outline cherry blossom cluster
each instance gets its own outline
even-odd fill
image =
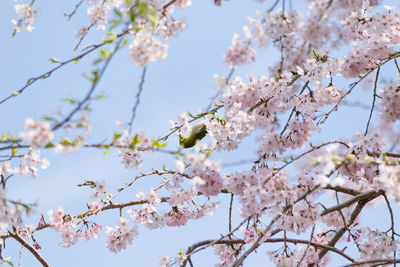
[[[81,220],[64,213],[64,209],[60,206],[58,210],[52,210],[52,209],[48,211],[49,221],[50,226],[58,232],[62,233],[63,242],[59,245],[65,247],[69,247],[75,244],[79,239],[88,240],[92,238],[97,238],[98,234],[101,230],[102,226],[93,222]]]
[[[224,58],[227,65],[232,68],[235,67],[240,64],[245,64],[249,63],[254,60],[254,59],[256,52],[253,48],[249,47],[248,43],[246,41],[242,41],[239,35],[235,34],[232,41],[232,45],[228,48]]]
[[[26,4],[16,4],[15,6],[15,10],[18,16],[19,16],[19,21],[12,19],[12,22],[14,29],[17,33],[22,32],[31,32],[34,28],[33,26],[34,20],[39,11],[38,9],[32,9],[31,5],[24,3]]]
[[[380,92],[382,99],[382,104],[381,102],[382,107],[381,114],[382,120],[387,121],[392,123],[400,119],[400,112],[398,108],[397,107],[399,106],[400,102],[400,95],[399,91],[400,85],[399,81],[395,81],[397,82],[385,84],[385,86]]]
[[[118,148],[119,154],[125,167],[126,168],[131,168],[135,169],[141,166],[142,160],[141,151],[147,151],[152,149],[152,144],[151,139],[147,137],[144,133],[140,132],[132,136],[127,130],[122,130],[117,139],[113,141],[113,145]]]
[[[32,119],[28,117],[25,121],[25,129],[26,131],[20,134],[21,137],[23,141],[27,142],[29,144],[33,147],[42,147],[46,145],[51,142],[54,138],[54,134],[52,130],[51,125],[49,121],[40,121],[36,122]]]
[[[319,259],[317,250],[313,246],[306,247],[308,246],[300,246],[293,251],[280,253],[274,252],[268,252],[269,257],[273,263],[277,266],[281,267],[286,266],[299,266],[304,267],[315,264],[319,264],[320,265],[324,263]]]
[[[232,266],[232,265],[239,254],[244,248],[245,247],[241,244],[235,244],[231,246],[219,245],[214,245],[215,254],[218,255],[222,263],[216,265],[216,266],[221,267],[223,267]]]
[[[356,263],[368,260],[393,259],[398,249],[391,203],[400,204],[400,163],[397,144],[400,139],[394,125],[400,118],[399,81],[379,80],[379,73],[390,62],[400,56],[400,13],[393,8],[375,9],[382,1],[374,0],[308,0],[308,14],[285,8],[285,0],[281,9],[257,12],[244,29],[246,40],[235,33],[224,57],[225,63],[232,69],[255,60],[255,45],[262,49],[270,45],[280,53],[280,59],[273,63],[267,74],[256,77],[250,73],[245,80],[240,77],[231,78],[232,72],[227,77],[213,76],[217,87],[220,91],[214,108],[196,116],[183,112],[176,121],[171,121],[171,132],[159,141],[190,135],[195,128],[190,124],[198,119],[206,126],[208,143],[197,141],[193,149],[185,150],[183,145],[175,151],[165,151],[175,157],[176,170],[162,169],[140,174],[111,195],[105,181],[85,181],[83,185],[94,189],[87,211],[77,216],[66,215],[62,207],[48,212],[49,226],[62,234],[61,246],[70,247],[80,239],[87,240],[97,237],[103,226],[87,219],[108,209],[120,208],[121,213],[118,224],[105,229],[107,248],[115,254],[127,248],[139,234],[139,229],[143,226],[151,230],[162,228],[186,226],[189,221],[212,215],[217,211],[220,199],[231,196],[229,216],[229,233],[210,243],[220,260],[219,266],[242,266],[244,259],[256,249],[279,235],[283,235],[281,248],[266,253],[275,266],[298,266],[323,265],[329,261],[330,252],[339,254]],[[129,56],[135,65],[144,67],[167,56],[168,45],[164,42],[186,28],[186,22],[172,17],[173,10],[191,5],[191,0],[161,1],[86,0],[89,5],[87,12],[91,25],[79,27],[77,34],[82,40],[93,26],[100,30],[122,28],[121,33],[110,42],[129,34],[132,40],[129,46]],[[20,158],[20,166],[12,167],[10,159],[2,160],[0,167],[0,177],[5,188],[5,180],[15,174],[37,176],[38,167],[45,169],[50,162],[40,158],[38,148],[54,148],[55,152],[69,153],[86,146],[92,130],[87,113],[83,112],[77,123],[69,117],[62,123],[51,126],[50,121],[26,119],[24,132],[20,134],[21,140],[4,138],[0,144],[11,149],[11,158]],[[324,122],[329,119],[332,113],[341,109],[343,101],[361,82],[371,78],[374,73],[376,81],[374,86],[368,85],[374,99],[364,134],[359,130],[350,140],[344,138],[316,145],[311,142],[315,132],[324,130]],[[103,149],[115,148],[125,168],[142,170],[142,153],[161,145],[141,132],[133,133],[120,127],[110,144],[91,145]],[[256,134],[257,146],[253,149],[257,157],[252,166],[239,171],[223,172],[219,162],[214,159],[215,152],[238,150],[242,140]],[[23,205],[19,202],[11,202],[14,206],[0,205],[0,232],[6,236],[15,226],[25,239],[33,239],[32,233],[45,227],[43,218],[37,228],[30,225],[22,226]],[[360,226],[359,212],[366,206],[378,200],[386,200],[392,227],[386,232]],[[15,6],[21,20],[14,23],[16,31],[32,30],[32,22],[37,12],[28,5]],[[160,266],[184,265],[191,255],[203,249],[197,249],[187,254],[180,252],[174,260],[166,256],[160,257]],[[135,181],[143,176],[163,176],[143,192],[136,188]],[[138,199],[118,205],[113,201],[128,188],[134,190]],[[353,260],[344,249],[336,248],[336,244],[345,241],[356,247],[359,253]],[[238,213],[244,222],[232,231],[232,211]],[[58,126],[67,132],[66,137],[57,142],[53,142]],[[20,140],[28,144],[29,152],[17,155]],[[379,108],[379,125],[369,124],[375,110]],[[68,133],[82,128],[85,133],[70,139]],[[310,233],[308,240],[289,239],[289,235],[301,236]],[[345,88],[338,79],[352,79],[350,86]],[[5,190],[0,190],[0,197],[6,204]],[[129,219],[122,216],[122,208],[127,208]],[[385,82],[382,90],[377,90],[378,81]],[[349,46],[347,50],[340,50],[345,45]],[[213,1],[218,6],[222,1]]]
[[[46,158],[40,159],[40,151],[33,148],[31,148],[28,153],[22,155],[19,165],[15,166],[16,167],[11,167],[11,161],[6,161],[1,163],[0,174],[1,176],[6,177],[10,175],[17,174],[25,176],[29,176],[36,177],[38,176],[38,166],[42,169],[47,169],[50,163]]]
[[[133,240],[138,234],[138,232],[136,226],[132,227],[134,228],[129,228],[129,220],[123,217],[120,217],[120,220],[117,226],[113,227],[106,227],[106,232],[107,236],[106,240],[108,249],[113,252],[116,253],[124,249],[129,245],[132,244]]]
[[[398,241],[392,240],[390,236],[377,230],[372,230],[368,228],[362,228],[358,231],[363,240],[357,240],[360,246],[361,250],[361,254],[360,261],[364,261],[376,259],[390,259],[398,247]]]
[[[184,8],[191,5],[191,0],[168,1],[121,1],[123,0],[103,1],[98,1],[86,1],[95,4],[87,8],[87,14],[91,22],[97,29],[104,30],[109,26],[115,27],[125,21],[130,25],[128,29],[132,37],[132,41],[129,46],[129,55],[134,64],[138,66],[145,66],[151,62],[157,61],[163,59],[167,56],[168,45],[163,44],[161,40],[167,40],[175,36],[187,26],[184,20],[177,20],[171,16],[175,8]],[[91,26],[81,26],[75,33],[82,38],[87,35]],[[111,11],[117,15],[111,18]]]

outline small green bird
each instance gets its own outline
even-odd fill
[[[180,138],[180,142],[181,147],[186,148],[188,148],[193,147],[196,143],[198,141],[202,139],[206,136],[207,132],[207,129],[205,124],[204,121],[198,123],[193,126],[190,134],[189,137],[185,138],[181,136],[178,138]]]

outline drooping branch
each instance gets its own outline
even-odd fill
[[[367,124],[364,135],[365,136],[367,135],[369,126],[371,121],[372,115],[375,107],[375,103],[377,95],[376,90],[377,90],[377,86],[379,77],[380,69],[380,65],[377,69],[376,77],[375,79],[373,93],[373,100],[372,105],[369,116]]]
[[[13,232],[9,232],[9,235],[17,241],[28,250],[29,250],[36,259],[40,262],[42,266],[47,267],[49,267],[50,266],[40,253],[30,244],[20,236],[16,231]]]

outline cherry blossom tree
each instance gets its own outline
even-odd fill
[[[17,105],[20,96],[37,89],[40,84],[68,66],[80,64],[85,58],[93,57],[94,61],[85,77],[90,83],[82,98],[66,97],[62,100],[71,105],[34,119],[27,107],[21,107],[25,114],[24,128],[19,132],[10,132],[5,124],[1,129],[0,152],[1,204],[0,211],[1,261],[8,265],[22,264],[22,250],[28,250],[42,266],[57,266],[58,262],[49,262],[44,255],[46,239],[36,238],[43,231],[57,231],[60,245],[67,248],[105,234],[103,244],[112,253],[138,249],[137,237],[156,230],[183,229],[216,213],[225,208],[224,227],[212,238],[192,239],[192,243],[173,255],[161,255],[154,251],[154,257],[159,257],[160,266],[197,266],[196,259],[215,253],[216,257],[202,262],[219,266],[247,266],[246,262],[254,253],[262,254],[259,266],[273,263],[277,266],[337,266],[337,258],[349,266],[369,266],[396,265],[400,260],[397,254],[400,235],[395,230],[400,191],[400,151],[399,145],[400,93],[400,68],[396,59],[400,56],[400,11],[387,0],[308,0],[303,3],[284,0],[258,0],[260,8],[233,37],[223,57],[214,60],[226,62],[229,75],[211,74],[217,89],[208,106],[197,113],[183,110],[179,116],[170,120],[170,126],[156,136],[147,135],[146,130],[134,130],[139,106],[149,104],[141,100],[141,93],[146,90],[147,69],[155,62],[167,58],[171,39],[179,36],[186,28],[185,12],[192,4],[190,0],[81,0],[71,5],[72,11],[64,15],[70,20],[79,14],[87,14],[89,24],[76,26],[76,43],[71,46],[76,54],[68,59],[49,58],[53,66],[46,71],[30,78],[17,90],[1,92],[0,107],[11,102]],[[49,152],[76,155],[87,150],[94,150],[119,159],[121,168],[131,169],[130,179],[116,187],[106,180],[82,177],[78,189],[85,188],[92,192],[81,201],[83,208],[76,214],[62,206],[41,210],[41,203],[27,203],[22,194],[18,200],[8,196],[14,181],[22,176],[39,177],[52,162],[40,154]],[[92,137],[96,129],[91,122],[91,116],[96,113],[95,103],[105,98],[97,89],[117,53],[130,59],[132,65],[141,70],[136,97],[127,123],[116,121],[112,136],[102,135],[102,141]],[[35,34],[35,23],[45,6],[39,11],[40,0],[28,2],[15,0],[15,18],[9,26],[12,37]],[[245,75],[234,74],[243,67],[264,59],[257,56],[264,51],[271,51],[270,67],[257,76],[250,72]],[[384,207],[382,222],[377,229],[361,217],[370,214],[374,205]],[[349,135],[339,126],[344,121],[362,121],[362,127]],[[343,137],[332,139],[327,124],[336,119]],[[19,243],[22,248],[18,259],[10,258],[7,243]],[[209,0],[209,8],[223,10],[231,1]],[[160,157],[169,159],[160,167],[151,166],[147,161]],[[362,110],[361,115],[342,112],[348,105]],[[146,114],[149,120],[169,104],[179,107],[179,103],[165,103],[165,107],[156,107],[153,114]],[[229,155],[239,151],[242,161],[228,162]],[[91,34],[102,36],[96,43],[86,43]],[[351,97],[361,91],[367,97],[360,102]],[[248,140],[253,140],[244,155],[241,151]]]

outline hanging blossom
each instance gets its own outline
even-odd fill
[[[272,262],[278,267],[293,266],[306,267],[310,265],[316,265],[323,266],[324,258],[320,261],[318,254],[318,250],[311,246],[305,247],[307,246],[299,246],[299,248],[292,251],[288,253],[284,252],[279,253],[277,252],[268,252],[269,257]]]
[[[224,58],[226,63],[229,67],[233,68],[240,64],[247,64],[255,60],[256,51],[252,48],[251,48],[249,43],[245,41],[242,42],[241,38],[238,34],[234,34],[232,42],[232,45],[228,48]]]
[[[399,193],[400,187],[400,166],[393,166],[382,164],[379,167],[379,175],[376,179],[380,184],[382,188],[386,191],[388,197],[393,199],[398,203],[400,203],[400,197]]]
[[[224,267],[232,266],[234,262],[237,258],[238,257],[240,252],[246,248],[241,244],[235,244],[231,246],[219,245],[214,245],[215,254],[219,256],[219,258],[223,262],[215,266]]]
[[[30,32],[34,29],[33,24],[35,18],[39,11],[38,9],[32,9],[30,5],[28,4],[16,4],[15,6],[15,10],[18,15],[21,18],[17,21],[13,19],[12,20],[13,27],[16,32]]]
[[[133,228],[129,228],[129,220],[123,217],[120,217],[120,221],[119,221],[117,226],[113,227],[106,227],[106,231],[105,231],[107,236],[106,240],[107,244],[107,248],[111,251],[115,253],[117,253],[122,250],[126,248],[128,245],[132,244],[133,240],[138,234],[137,228],[135,225]]]
[[[386,84],[384,88],[380,90],[380,94],[382,98],[382,105],[381,116],[382,120],[393,123],[398,120],[400,119],[400,112],[399,108],[400,104],[400,81],[398,80],[395,82]]]
[[[383,232],[377,230],[373,230],[368,228],[362,228],[358,230],[358,232],[362,239],[358,241],[360,244],[360,248],[361,255],[358,261],[365,261],[379,259],[392,259],[393,253],[397,250],[399,242],[397,241],[393,241],[390,236]]]

